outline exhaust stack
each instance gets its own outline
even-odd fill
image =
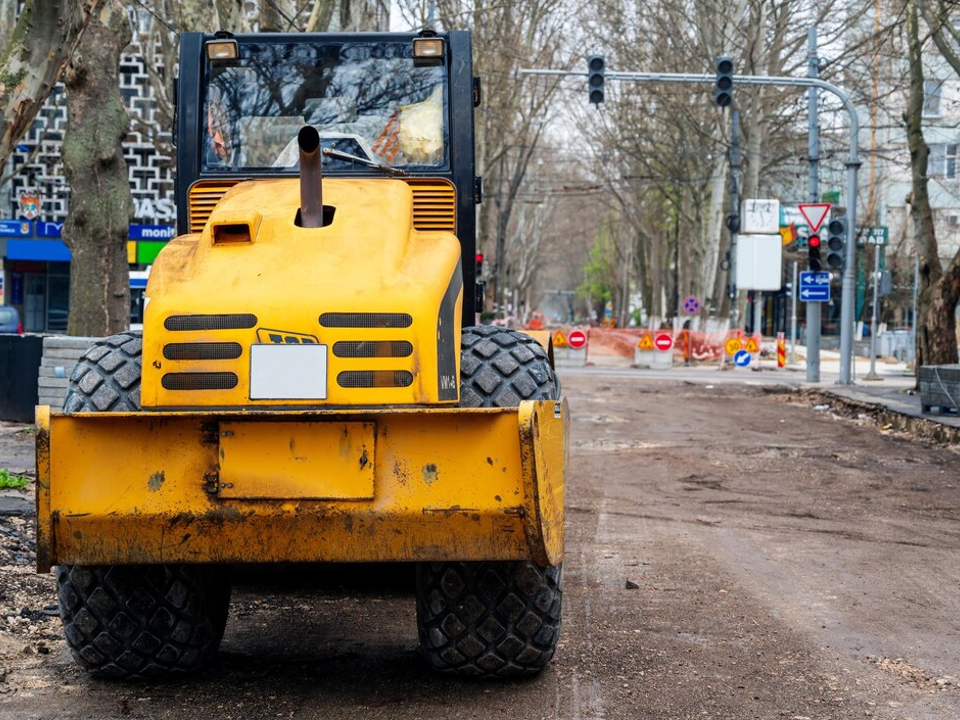
[[[324,226],[324,216],[322,194],[322,175],[320,161],[320,137],[318,131],[313,127],[308,125],[303,127],[298,134],[298,141],[300,153],[300,185],[301,205],[298,225],[305,228],[318,228]]]

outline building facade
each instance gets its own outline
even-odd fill
[[[68,212],[71,191],[62,172],[61,149],[67,121],[65,90],[59,84],[45,103],[33,125],[4,169],[0,190],[0,303],[16,307],[26,332],[65,332],[67,324],[70,283],[84,280],[70,275],[70,251],[62,239],[62,228]],[[128,261],[133,272],[147,268],[167,241],[175,235],[174,168],[172,137],[160,117],[156,83],[173,83],[165,76],[163,59],[153,27],[153,20],[146,11],[131,10],[130,17],[135,30],[133,41],[121,58],[120,85],[130,119],[130,128],[123,144],[135,209],[128,244]],[[143,282],[133,280],[131,320],[137,323]],[[148,58],[153,58],[152,72],[148,72]]]

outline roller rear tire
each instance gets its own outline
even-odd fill
[[[542,567],[528,561],[419,563],[417,571],[417,614],[420,645],[429,665],[440,672],[475,678],[523,677],[539,673],[553,657],[559,637],[562,601],[562,565]],[[461,407],[517,407],[522,400],[559,400],[559,382],[542,345],[529,335],[501,328],[482,326],[463,329],[461,360]]]
[[[534,676],[543,669],[554,655],[560,631],[562,596],[562,569],[560,565],[543,568],[526,561],[508,562],[458,562],[420,563],[417,574],[417,607],[420,643],[430,665],[438,671],[479,678]]]
[[[229,605],[230,587],[225,570],[198,565],[100,566],[61,566],[57,568],[58,597],[65,635],[73,657],[82,668],[96,677],[115,679],[156,679],[197,670],[207,664],[215,655],[223,635]]]
[[[60,612],[67,643],[76,662],[95,677],[118,679],[155,679],[196,670],[207,664],[216,653],[223,635],[229,607],[230,583],[226,570],[218,566],[192,565],[150,565],[74,566],[66,565],[56,568]],[[70,377],[64,408],[65,412],[139,412],[142,342],[140,332],[124,332],[95,342],[81,357]],[[118,473],[123,471],[122,457],[117,459]]]

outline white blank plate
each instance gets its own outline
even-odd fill
[[[327,394],[327,346],[318,344],[253,344],[251,348],[250,399],[255,400],[294,399],[325,399]]]

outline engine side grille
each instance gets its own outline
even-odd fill
[[[333,352],[335,356],[345,358],[405,357],[412,355],[413,347],[409,341],[340,341],[333,344]]]
[[[413,192],[413,225],[415,229],[422,231],[447,231],[453,233],[456,229],[456,196],[454,186],[446,180],[428,179],[421,180],[409,179],[407,181]]]
[[[323,313],[319,318],[320,325],[331,328],[359,328],[363,329],[374,328],[406,328],[412,326],[412,317],[405,313]]]
[[[190,373],[168,373],[163,376],[161,381],[164,388],[168,390],[222,390],[235,388],[239,382],[236,374],[229,372],[192,372]]]
[[[200,181],[191,186],[188,199],[190,232],[195,233],[201,233],[212,212],[224,194],[240,181],[224,180],[214,180],[212,181]]]
[[[375,388],[398,387],[409,387],[413,381],[413,374],[407,371],[346,371],[338,374],[336,383],[344,388]]]
[[[228,314],[198,315],[180,315],[167,317],[164,322],[164,327],[170,331],[228,330],[237,329],[247,329],[255,327],[257,323],[257,317],[252,314]]]
[[[210,360],[233,359],[239,358],[243,352],[240,344],[232,342],[202,342],[200,343],[171,343],[164,346],[163,354],[166,359],[175,360]]]
[[[413,228],[422,231],[456,231],[456,193],[453,185],[449,181],[438,179],[406,179],[413,192]],[[240,180],[208,180],[195,183],[189,190],[189,208],[190,232],[196,233],[202,232],[212,212],[224,194]]]

